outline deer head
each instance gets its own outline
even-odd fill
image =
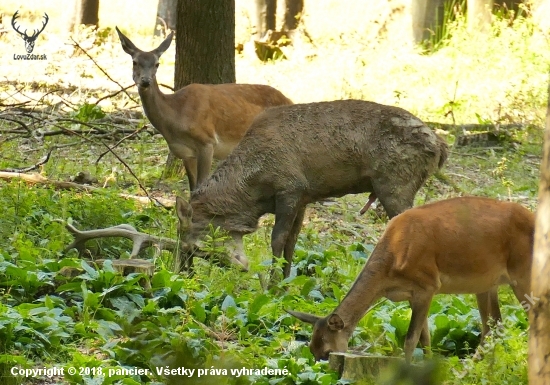
[[[156,77],[156,72],[159,65],[159,59],[164,52],[170,47],[174,32],[171,32],[165,40],[155,49],[149,52],[145,52],[136,47],[117,27],[115,27],[120,39],[123,50],[131,56],[133,61],[133,79],[139,88],[148,88]]]
[[[207,234],[209,221],[193,221],[193,210],[190,204],[182,198],[178,196],[176,198],[176,213],[179,219],[178,228],[178,234],[181,244],[182,253],[191,255],[201,248],[204,238]],[[223,244],[228,254],[223,257],[227,257],[230,263],[239,267],[244,271],[248,271],[249,262],[245,255],[243,245],[242,234],[235,232],[230,232],[230,239]]]
[[[25,42],[25,46],[27,53],[32,53],[37,38],[44,29],[47,24],[49,19],[48,14],[44,13],[44,21],[42,25],[41,29],[35,29],[31,36],[27,35],[27,29],[25,32],[21,32],[16,25],[16,20],[19,16],[17,10],[13,16],[11,22],[13,29],[22,37]]]
[[[343,352],[347,351],[350,334],[345,326],[344,322],[338,314],[332,312],[328,317],[322,318],[311,314],[286,310],[286,312],[302,321],[313,325],[313,331],[311,341],[309,345],[310,350],[317,361],[322,360],[328,360],[330,352]]]

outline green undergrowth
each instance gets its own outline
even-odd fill
[[[305,225],[295,253],[293,274],[276,288],[264,290],[259,276],[267,276],[269,268],[269,225],[248,238],[247,246],[253,267],[249,274],[222,268],[197,260],[195,274],[192,278],[170,272],[170,254],[142,256],[156,261],[157,269],[151,278],[135,273],[123,278],[107,261],[100,269],[92,260],[79,258],[76,251],[62,251],[71,240],[62,222],[70,222],[86,229],[129,222],[142,231],[161,234],[174,225],[174,218],[163,209],[140,207],[113,194],[85,194],[42,188],[27,188],[14,182],[1,184],[0,200],[7,209],[0,226],[3,241],[0,245],[0,342],[0,372],[7,384],[26,383],[22,377],[11,378],[10,367],[30,368],[55,366],[88,368],[86,374],[64,375],[66,383],[141,383],[148,382],[179,383],[181,376],[170,377],[156,371],[165,368],[204,369],[210,373],[193,383],[328,384],[337,383],[336,374],[330,371],[325,363],[316,363],[305,345],[312,332],[285,313],[284,309],[296,309],[322,315],[330,312],[343,297],[373,249],[377,235],[359,241],[354,234],[320,235],[311,223]],[[454,357],[443,366],[450,379],[459,377],[476,379],[491,373],[492,378],[506,377],[512,363],[525,352],[527,322],[522,310],[505,290],[503,315],[514,320],[489,353],[492,361],[472,362],[470,357],[479,341],[479,315],[472,296],[439,296],[432,304],[430,319],[433,352],[438,356]],[[407,304],[385,301],[371,310],[358,326],[351,341],[352,349],[370,353],[400,355],[410,316]],[[122,240],[110,239],[89,247],[94,257],[123,258],[131,247]],[[230,376],[231,369],[288,369],[287,376]],[[129,367],[148,369],[150,374],[139,376],[117,375],[117,370]],[[68,267],[77,270],[76,276],[63,273]],[[163,223],[162,231],[153,223]]]

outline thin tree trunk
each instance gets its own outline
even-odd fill
[[[176,30],[176,24],[177,2],[174,0],[159,0],[157,10],[157,17],[154,34],[156,36],[164,36],[167,32],[167,30]]]
[[[277,0],[255,0],[256,10],[256,35],[258,39],[262,38],[268,30],[276,30],[276,18]]]
[[[298,26],[303,11],[304,5],[304,0],[286,0],[285,7],[285,20],[283,30],[286,31],[290,31],[295,30]]]
[[[72,20],[71,18],[70,28],[73,29],[81,24],[86,25],[93,25],[97,27],[99,19],[98,15],[99,13],[99,0],[77,0],[75,3],[75,7],[73,11]]]
[[[468,26],[468,30],[472,32],[485,32],[489,30],[491,22],[492,16],[493,0],[467,0],[467,10]]]
[[[532,296],[535,300],[530,313],[529,360],[529,384],[534,385],[550,385],[550,81],[546,121],[546,127],[539,190],[539,199],[536,218],[535,240],[532,271]]]

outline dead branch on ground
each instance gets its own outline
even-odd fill
[[[35,184],[43,184],[52,186],[57,189],[68,190],[75,190],[89,192],[100,191],[105,189],[93,186],[80,184],[72,182],[51,180],[40,174],[35,173],[31,174],[15,172],[10,172],[0,171],[0,179],[8,180],[15,179],[19,179],[28,183]],[[117,195],[126,199],[132,199],[142,204],[146,204],[153,202],[158,204],[166,208],[173,207],[175,204],[175,200],[157,197],[147,197],[121,193]]]
[[[48,162],[48,161],[53,150],[51,148],[48,153],[35,164],[34,165],[23,168],[17,169],[13,169],[11,168],[0,170],[0,172],[24,173],[25,173],[36,169]]]

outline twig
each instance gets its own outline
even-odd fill
[[[90,128],[99,133],[104,134],[107,132],[103,130],[90,123],[84,122],[76,119],[70,118],[59,118],[56,120],[62,122],[66,122],[73,123],[83,125]]]
[[[88,57],[99,69],[106,77],[114,83],[118,85],[123,91],[134,103],[138,103],[126,90],[122,85],[111,77],[95,60],[86,50],[79,45],[77,41],[75,41],[71,36],[71,39],[74,43],[76,47],[77,47],[88,56]]]
[[[122,92],[127,92],[125,91],[134,86],[134,84],[131,85],[126,87],[125,87],[113,93],[107,95],[98,99],[98,100],[93,104],[97,106],[100,102],[106,99],[114,97]]]
[[[130,134],[126,136],[121,139],[106,151],[100,154],[98,158],[95,162],[97,165],[102,158],[104,156],[114,149],[114,148],[118,147],[121,143],[127,139],[131,138],[131,137],[136,135],[142,130],[136,130]]]
[[[463,178],[469,180],[473,180],[473,179],[467,176],[460,174],[449,172],[447,172],[447,175],[449,175],[458,177]]]
[[[41,159],[35,164],[31,166],[19,169],[15,169],[7,168],[9,169],[0,170],[0,171],[16,173],[25,173],[36,169],[40,166],[48,162],[48,161],[53,150],[51,148],[48,153]]]
[[[23,102],[11,104],[8,104],[0,103],[0,107],[8,107],[8,108],[12,107],[16,107],[28,104],[31,101],[27,101]]]
[[[19,120],[12,118],[10,118],[3,116],[0,115],[0,119],[13,122],[18,124],[23,128],[24,128],[29,135],[32,135],[32,130],[23,122]]]
[[[0,171],[0,179],[10,180],[13,179],[20,179],[26,182],[34,184],[45,184],[53,186],[56,188],[66,190],[76,190],[88,192],[99,191],[105,191],[104,189],[97,187],[88,185],[84,185],[72,182],[59,181],[51,180],[40,174],[32,174]],[[121,193],[117,195],[123,198],[135,200],[143,205],[153,201],[165,208],[169,208],[175,206],[175,200],[164,198],[153,198]]]
[[[174,88],[165,84],[161,83],[160,82],[159,86],[162,86],[166,88],[172,90],[170,91],[174,92]]]
[[[467,154],[454,151],[450,151],[450,153],[457,155],[464,156],[469,156],[477,158],[483,160],[488,160],[486,159],[488,158],[473,154]]]

